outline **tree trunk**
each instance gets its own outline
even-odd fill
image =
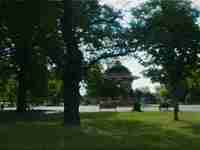
[[[80,122],[79,107],[80,100],[78,95],[79,91],[79,86],[77,81],[73,81],[75,82],[74,85],[72,80],[70,81],[67,74],[65,74],[64,81],[64,125],[67,127],[73,127],[80,126]]]
[[[79,88],[79,84],[82,78],[82,68],[83,70],[82,63],[82,59],[83,59],[81,51],[78,48],[78,44],[75,36],[75,32],[73,28],[72,19],[72,0],[68,0],[64,1],[64,9],[63,30],[64,39],[66,46],[65,62],[64,71],[64,79],[63,77],[64,83],[64,125],[67,127],[75,127],[80,126],[80,120],[79,107],[80,99]]]
[[[80,121],[79,108],[80,100],[79,85],[82,78],[82,54],[78,49],[77,44],[74,40],[73,44],[72,42],[69,47],[70,47],[69,52],[67,56],[64,73],[64,122],[65,126],[80,126]]]
[[[180,100],[184,97],[184,93],[182,89],[182,85],[180,80],[179,83],[177,79],[177,82],[174,82],[177,84],[173,85],[173,90],[171,92],[173,93],[174,107],[174,119],[175,121],[179,121],[179,104]]]
[[[80,121],[79,108],[80,100],[79,85],[82,78],[82,68],[83,70],[82,63],[82,54],[78,49],[77,44],[74,40],[73,44],[72,42],[69,47],[70,47],[69,52],[67,56],[64,72],[64,122],[65,126],[80,126]]]
[[[28,89],[28,85],[27,80],[28,82],[28,78],[27,74],[30,73],[31,54],[31,50],[25,44],[21,44],[21,43],[17,45],[20,47],[17,47],[17,61],[19,65],[20,70],[18,72],[18,81],[17,98],[17,112],[25,112],[26,110],[27,105],[26,102],[26,93]],[[24,48],[25,47],[27,48]]]
[[[26,89],[27,91],[26,84],[26,77],[25,73],[24,68],[21,68],[21,69],[18,75],[18,86],[17,101],[17,112],[25,112],[26,110]]]
[[[179,106],[178,102],[175,102],[174,107],[174,119],[175,121],[179,121]]]

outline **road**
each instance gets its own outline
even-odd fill
[[[39,107],[34,107],[31,109],[38,110],[45,110],[50,113],[61,112],[65,111],[64,110],[63,106],[37,106]],[[180,105],[180,111],[187,112],[200,112],[200,105]],[[80,106],[79,111],[82,112],[100,112],[99,107],[95,105],[90,105],[88,106]],[[146,106],[142,107],[142,111],[146,112],[151,111],[155,112],[160,110],[158,110],[158,105],[144,105]],[[132,108],[130,107],[118,107],[117,110],[119,112],[128,112],[132,110]],[[101,111],[117,111],[114,109],[103,109]],[[17,108],[5,108],[5,110],[14,110]],[[173,109],[171,108],[168,110],[172,111]]]

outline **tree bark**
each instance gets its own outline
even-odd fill
[[[25,79],[26,81],[25,77],[26,78],[24,69],[22,67],[18,75],[18,86],[17,101],[17,112],[25,112],[26,110],[26,89],[27,91],[26,87],[26,83]]]
[[[183,98],[184,94],[182,89],[182,85],[180,80],[179,82],[177,79],[177,82],[173,82],[177,84],[173,85],[173,90],[171,92],[173,93],[174,107],[174,119],[175,121],[179,121],[179,101]]]
[[[21,44],[19,41],[20,44],[17,45],[20,47],[17,47],[17,56],[16,54],[17,61],[19,65],[20,70],[18,72],[18,83],[17,100],[17,112],[25,112],[26,110],[27,105],[26,100],[26,93],[28,89],[28,78],[27,74],[30,73],[31,54],[31,49],[29,49],[25,44]],[[27,48],[24,48],[25,47]]]
[[[79,109],[80,99],[79,88],[79,84],[82,78],[82,59],[83,59],[81,51],[78,48],[77,42],[75,36],[75,31],[73,30],[72,15],[72,0],[67,0],[65,1],[64,2],[64,9],[63,30],[64,39],[66,46],[65,62],[64,67],[64,79],[63,77],[64,83],[64,125],[67,127],[75,127],[80,126],[80,118]]]
[[[67,128],[68,127],[80,126],[80,121],[79,106],[80,100],[78,95],[79,91],[79,87],[78,82],[74,81],[74,83],[73,85],[73,81],[70,81],[67,74],[65,74],[64,85],[64,124]]]
[[[179,121],[179,106],[178,102],[175,102],[174,107],[174,119],[175,121]]]
[[[76,42],[75,38],[73,38],[73,42],[69,45],[67,43],[69,50],[67,56],[65,61],[66,61],[64,72],[64,122],[65,126],[80,126],[80,120],[79,109],[80,99],[79,86],[80,82],[82,79],[82,74],[83,70],[82,63],[82,59],[83,59],[81,51],[79,51],[78,46]]]
[[[79,84],[82,78],[82,54],[78,49],[76,43],[74,43],[69,47],[71,48],[66,61],[64,73],[64,122],[65,126],[80,126],[80,122],[79,107],[80,101]]]

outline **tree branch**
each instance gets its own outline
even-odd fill
[[[133,49],[135,50],[131,49],[128,49],[130,50],[120,52],[118,53],[105,53],[93,60],[88,63],[85,68],[87,70],[93,65],[99,62],[99,61],[104,59],[117,57],[122,56],[126,56],[131,53],[133,53],[137,50]]]

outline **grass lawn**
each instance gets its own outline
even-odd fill
[[[79,129],[66,129],[62,127],[62,114],[45,116],[40,114],[36,115],[31,114],[18,116],[14,113],[0,113],[0,150],[97,150],[95,149],[102,150],[200,150],[200,113],[180,113],[181,121],[176,122],[172,120],[174,114],[167,112],[163,112],[125,113],[110,112],[86,113],[81,114],[82,122],[82,127]]]

